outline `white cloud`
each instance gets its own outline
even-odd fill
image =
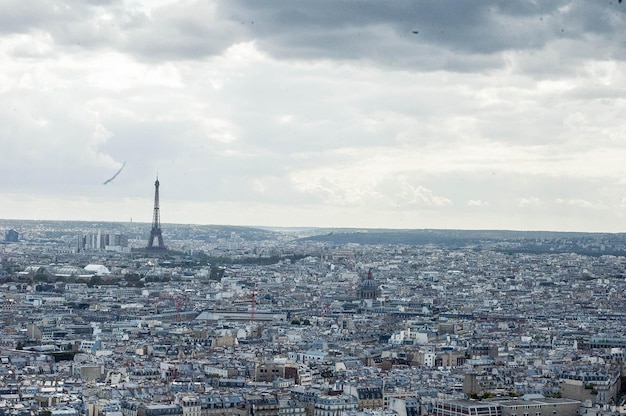
[[[538,207],[544,205],[544,203],[540,198],[536,197],[523,197],[518,199],[517,203],[519,207],[523,208],[530,207]]]
[[[401,207],[407,206],[420,207],[440,207],[451,206],[452,202],[450,199],[440,196],[434,194],[432,190],[420,185],[413,185],[405,176],[400,176],[386,181],[384,188],[390,191],[389,197],[392,204]],[[380,193],[384,192],[383,187],[379,187]]]
[[[470,207],[487,207],[490,205],[489,202],[480,200],[471,199],[466,202],[466,205]]]
[[[119,207],[120,202],[144,194],[150,211],[151,185],[157,171],[162,179],[164,202],[177,203],[177,222],[215,222],[216,209],[229,207],[220,219],[234,223],[362,226],[490,228],[546,228],[620,230],[625,167],[626,56],[619,35],[625,16],[613,5],[560,0],[555,3],[494,3],[489,1],[449,8],[442,2],[425,3],[416,14],[415,2],[401,1],[391,7],[375,2],[327,2],[324,7],[282,5],[278,10],[274,1],[251,3],[237,1],[205,3],[173,0],[45,3],[34,10],[18,0],[0,4],[0,173],[4,198],[43,200],[28,211],[6,204],[4,216],[58,217],[87,212],[96,219],[130,216]],[[124,160],[128,163],[122,175],[104,191],[100,185]],[[603,209],[603,217],[591,222],[584,215],[588,209]]]
[[[603,208],[603,203],[593,203],[584,199],[567,199],[557,198],[555,201],[556,204],[573,206],[574,207],[589,209],[590,208]]]

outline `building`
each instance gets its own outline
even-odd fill
[[[433,416],[502,416],[499,404],[493,402],[466,400],[440,400],[435,403],[433,410]]]
[[[270,361],[257,365],[255,369],[255,382],[271,382],[277,379],[281,379],[285,378],[285,364],[281,363],[273,362]]]
[[[581,402],[576,400],[556,398],[543,398],[545,399],[523,400],[519,399],[478,401],[472,400],[438,400],[435,404],[433,411],[434,416],[577,416]]]
[[[229,395],[205,395],[201,396],[201,412],[202,416],[214,415],[227,416],[241,416],[249,414],[246,407],[245,398],[241,395],[233,394]]]
[[[323,394],[316,397],[314,404],[313,416],[334,416],[343,414],[345,412],[358,409],[358,403],[357,398],[351,395],[347,394],[329,395],[331,394]]]
[[[365,279],[362,279],[357,289],[357,295],[360,300],[373,300],[381,296],[381,291],[379,286],[377,282],[372,276],[372,270],[370,269]]]
[[[16,231],[12,229],[10,229],[5,232],[5,242],[14,243],[18,242],[19,238],[19,233]]]
[[[358,410],[361,411],[365,409],[383,409],[384,404],[382,388],[377,387],[344,386],[344,392],[356,397],[358,402]]]
[[[394,411],[399,416],[418,416],[420,411],[419,404],[417,399],[412,397],[400,398],[393,397],[389,399],[389,403],[388,408]]]
[[[182,407],[182,416],[201,416],[202,410],[201,401],[196,397],[182,397],[178,404]]]
[[[301,403],[297,401],[288,399],[279,400],[279,416],[306,416],[306,410],[305,406]]]
[[[619,371],[612,374],[608,373],[602,374],[593,373],[564,375],[559,386],[560,391],[562,396],[567,398],[583,402],[588,400],[595,404],[616,404],[618,400],[621,386]]]
[[[275,397],[267,395],[268,396],[250,396],[246,397],[247,406],[249,415],[260,416],[278,416],[280,408],[279,401]]]
[[[557,398],[544,398],[546,399],[524,400],[510,400],[496,401],[500,406],[501,412],[501,416],[576,416],[582,402],[576,400]]]
[[[79,234],[77,238],[77,249],[79,252],[86,251],[100,251],[104,250],[109,251],[115,251],[120,252],[128,250],[128,238],[125,234],[117,233],[101,233],[100,231],[97,233]]]
[[[183,411],[181,406],[174,404],[145,404],[141,403],[137,408],[137,416],[183,416]]]

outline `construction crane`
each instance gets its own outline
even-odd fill
[[[173,303],[175,308],[175,322],[181,322],[181,312],[184,305],[188,298],[184,295],[162,295],[158,298],[163,301],[165,300],[169,301]]]
[[[255,281],[253,292],[252,290],[251,296],[251,300],[250,317],[250,321],[253,322],[255,318],[255,306],[256,306],[255,302],[255,298],[257,286],[256,282]]]

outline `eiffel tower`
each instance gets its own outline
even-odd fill
[[[148,244],[146,248],[149,250],[166,250],[163,239],[162,234],[160,223],[159,195],[159,184],[158,175],[155,182],[155,191],[154,208],[153,221],[149,239]],[[154,246],[154,241],[156,238],[158,242],[158,245]]]

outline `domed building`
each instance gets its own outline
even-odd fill
[[[372,300],[377,298],[381,296],[381,291],[377,281],[372,277],[372,269],[369,269],[366,279],[362,279],[358,286],[357,291],[357,295],[360,300],[364,300],[368,299]]]

